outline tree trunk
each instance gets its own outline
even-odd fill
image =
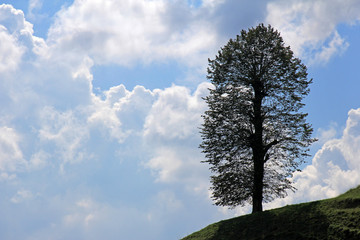
[[[253,213],[262,211],[263,189],[264,167],[264,160],[265,152],[264,154],[263,135],[263,127],[262,104],[263,95],[262,91],[263,87],[261,82],[258,78],[253,85],[255,95],[253,101],[254,113],[254,117],[253,121],[254,127],[255,132],[254,133],[252,145],[253,155],[254,170],[253,189],[253,209],[252,211]]]
[[[253,202],[253,206],[252,213],[261,212],[263,211],[262,205],[263,197],[263,186],[264,168],[264,164],[262,154],[257,153],[259,154],[254,154],[254,171],[253,194],[252,198]]]

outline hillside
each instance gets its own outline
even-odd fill
[[[293,205],[267,211],[260,213],[242,216],[235,218],[218,222],[211,225],[182,239],[183,240],[230,240],[275,239],[280,240],[299,239],[303,240],[309,239],[313,240],[320,239],[360,239],[360,186],[335,198]]]

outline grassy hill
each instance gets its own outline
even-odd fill
[[[335,198],[293,205],[249,215],[242,216],[235,218],[218,222],[211,225],[182,239],[183,240],[238,240],[273,239],[282,240],[297,239],[305,240],[310,239],[314,240],[319,239],[360,239],[360,186]]]

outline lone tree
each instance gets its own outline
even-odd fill
[[[205,154],[206,162],[210,164],[210,168],[213,173],[211,177],[213,197],[216,205],[235,207],[247,203],[252,203],[253,213],[262,211],[262,203],[271,201],[279,197],[285,197],[288,189],[295,191],[290,178],[308,154],[310,144],[317,140],[310,137],[314,129],[306,121],[307,114],[300,111],[303,107],[302,99],[309,93],[309,84],[313,81],[307,79],[306,67],[299,59],[294,57],[290,47],[285,46],[282,38],[279,33],[270,26],[260,24],[256,28],[252,28],[247,31],[243,30],[235,39],[231,39],[219,52],[214,60],[209,59],[208,78],[214,86],[209,95],[205,99],[209,107],[203,116],[204,122],[201,128],[202,140],[200,146]]]

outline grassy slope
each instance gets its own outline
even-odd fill
[[[288,206],[255,214],[247,215],[215,223],[182,239],[183,240],[220,240],[263,239],[282,239],[286,240],[291,239],[360,239],[360,186],[335,198],[312,202]]]

